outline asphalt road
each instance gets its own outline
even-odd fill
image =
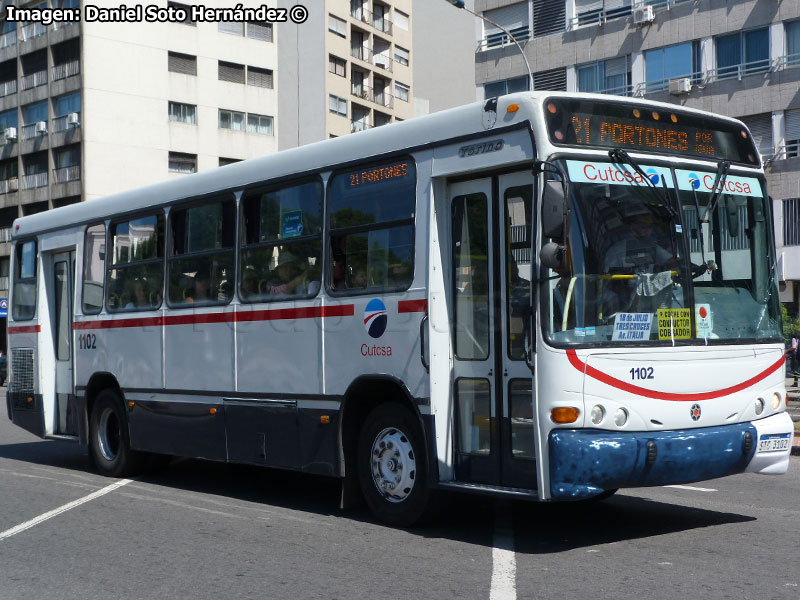
[[[561,505],[509,503],[461,495],[450,496],[440,519],[427,528],[407,531],[377,525],[364,511],[338,511],[339,489],[335,481],[269,470],[184,460],[109,491],[110,480],[91,472],[84,449],[73,444],[40,440],[15,427],[2,415],[0,419],[0,600],[20,599],[291,598],[427,598],[643,599],[714,598],[800,599],[800,458],[793,458],[789,474],[779,477],[741,475],[681,488],[630,489],[603,503]],[[90,493],[108,492],[87,500]]]

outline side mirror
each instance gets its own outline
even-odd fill
[[[540,261],[543,266],[553,270],[563,270],[566,265],[566,247],[554,242],[551,242],[544,244],[539,253]]]
[[[546,237],[560,240],[563,236],[563,230],[564,218],[566,211],[566,199],[563,186],[560,181],[549,180],[545,182],[542,198],[542,207],[541,212],[543,232]]]

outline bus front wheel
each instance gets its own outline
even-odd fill
[[[427,484],[427,466],[421,429],[413,414],[406,408],[393,402],[378,405],[368,416],[360,432],[358,448],[358,477],[363,496],[372,513],[380,520],[395,526],[411,526],[425,514],[430,498],[430,491]]]
[[[140,454],[131,450],[122,400],[114,390],[106,389],[99,393],[95,401],[92,411],[89,426],[89,451],[92,462],[99,472],[104,475],[114,477],[125,477],[134,473],[140,466],[142,458]]]

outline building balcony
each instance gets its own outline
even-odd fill
[[[21,126],[21,140],[27,140],[32,139],[38,136],[46,135],[48,131],[48,125],[47,121],[41,121],[33,123]]]
[[[351,122],[351,133],[354,133],[364,131],[374,127],[365,121],[355,120]]]
[[[10,226],[6,228],[0,228],[0,243],[5,242],[10,242],[12,239],[13,230]],[[7,282],[7,277],[6,280]]]
[[[0,130],[0,146],[4,146],[9,144],[13,144],[17,142],[18,131],[16,127],[9,127],[3,130]]]
[[[80,165],[74,165],[72,166],[64,167],[53,170],[53,180],[54,184],[68,183],[67,182],[80,180],[81,176],[81,169]]]
[[[365,62],[382,69],[388,72],[392,72],[393,68],[392,65],[393,61],[388,54],[380,53],[376,54],[370,49],[364,46],[351,46],[351,56],[357,59]]]
[[[29,23],[21,27],[20,34],[22,41],[26,41],[42,35],[46,34],[48,27],[39,22],[32,22],[34,23]]]
[[[21,86],[22,90],[25,90],[47,84],[47,71],[46,69],[23,76],[21,80]]]
[[[387,108],[393,108],[393,96],[383,89],[376,90],[363,84],[353,83],[351,85],[351,94],[359,99],[366,100]]]
[[[383,33],[392,35],[393,25],[391,21],[387,17],[377,15],[362,7],[351,7],[351,16],[355,19],[360,21]]]
[[[15,45],[17,42],[17,34],[16,30],[1,34],[0,37],[0,49],[11,46]]]
[[[17,80],[9,80],[11,81],[0,82],[0,97],[4,97],[13,94],[17,92]]]
[[[48,185],[48,172],[40,172],[38,173],[30,174],[22,176],[22,189],[26,190],[44,187]]]
[[[53,81],[59,80],[71,76],[76,75],[80,73],[80,61],[78,60],[71,61],[53,66]]]
[[[67,131],[80,126],[80,113],[77,112],[55,118],[52,121],[52,132],[57,133]]]
[[[18,178],[14,177],[6,180],[0,180],[0,194],[5,194],[18,191],[19,187],[19,182]],[[0,241],[8,241],[4,240],[0,239]]]

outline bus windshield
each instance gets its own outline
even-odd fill
[[[559,163],[570,180],[570,206],[566,266],[558,271],[542,269],[542,307],[545,336],[556,345],[665,345],[782,340],[767,194],[761,179],[729,175],[716,202],[712,193],[716,173],[642,165],[653,185],[648,184],[631,166],[608,162],[568,160]]]

